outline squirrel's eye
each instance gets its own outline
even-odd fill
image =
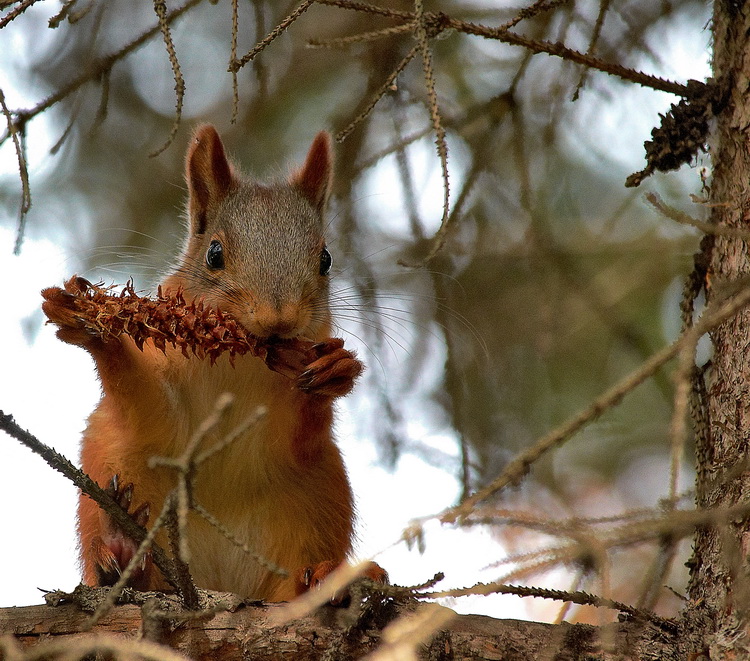
[[[217,240],[212,240],[206,253],[206,263],[209,268],[213,270],[224,269],[224,257],[222,244]]]
[[[332,257],[330,253],[326,247],[323,247],[320,257],[320,275],[325,276],[329,274],[332,264]]]

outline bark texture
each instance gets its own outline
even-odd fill
[[[72,603],[53,608],[46,606],[0,609],[0,633],[10,633],[23,648],[41,652],[41,646],[90,637],[93,642],[100,633],[115,634],[125,640],[136,641],[145,629],[152,641],[166,645],[191,659],[229,661],[247,659],[255,661],[288,659],[298,661],[358,659],[373,651],[382,642],[381,631],[374,627],[342,627],[338,611],[327,606],[317,615],[304,618],[282,626],[273,626],[270,622],[279,605],[242,605],[233,612],[224,612],[188,620],[178,614],[146,617],[141,607],[134,605],[116,606],[90,633],[81,633],[83,624],[89,616]],[[418,646],[418,658],[433,661],[454,659],[520,661],[531,659],[606,661],[625,658],[654,659],[671,659],[669,648],[674,646],[674,637],[646,623],[627,622],[601,628],[580,624],[554,625],[512,620],[497,620],[484,615],[458,615],[426,643]],[[4,658],[0,645],[0,659]]]
[[[698,462],[697,503],[699,507],[725,507],[746,502],[750,497],[750,466],[748,462],[748,443],[750,433],[750,310],[744,310],[711,332],[714,351],[712,363],[706,373],[706,395],[702,405],[705,428],[697,430],[697,458]],[[709,194],[712,222],[719,226],[747,229],[750,225],[750,94],[750,5],[743,1],[717,0],[714,5],[713,36],[713,71],[722,94],[711,151],[713,171]],[[750,658],[750,639],[748,625],[749,587],[746,562],[750,544],[750,527],[747,520],[736,520],[728,526],[700,530],[696,538],[689,590],[690,601],[684,612],[686,627],[691,642],[689,651],[713,659]],[[704,262],[709,266],[705,284],[707,299],[715,298],[750,275],[750,255],[747,241],[719,234],[711,241],[704,241]]]

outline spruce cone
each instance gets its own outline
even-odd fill
[[[124,334],[130,336],[141,351],[146,340],[151,340],[158,349],[165,352],[167,344],[180,349],[187,358],[191,353],[201,359],[208,357],[212,365],[222,353],[229,352],[229,359],[233,365],[235,356],[249,353],[264,360],[269,368],[295,380],[309,363],[321,355],[312,341],[300,339],[263,339],[250,334],[241,324],[226,313],[206,306],[201,302],[186,302],[181,292],[163,294],[160,286],[155,300],[136,295],[131,281],[118,293],[114,293],[114,288],[95,285],[80,277],[74,276],[64,284],[64,289],[53,287],[41,291],[45,301],[43,309],[52,322],[63,328],[75,328],[84,330],[91,336],[100,338],[105,343]]]
[[[710,119],[719,111],[724,102],[719,97],[717,86],[712,83],[701,83],[691,79],[687,84],[689,96],[672,105],[665,115],[660,114],[661,124],[651,131],[652,139],[644,142],[647,164],[646,168],[629,176],[626,181],[626,187],[637,187],[647,177],[656,171],[666,172],[677,169],[684,163],[689,163],[698,152],[703,149],[708,139]]]

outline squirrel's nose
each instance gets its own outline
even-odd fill
[[[257,305],[254,312],[254,319],[258,328],[262,330],[262,335],[267,337],[274,336],[284,337],[294,334],[298,327],[300,314],[299,305],[288,303],[284,303],[278,306],[268,305]]]

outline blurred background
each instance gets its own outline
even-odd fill
[[[329,246],[334,258],[334,307],[346,344],[356,348],[369,367],[356,392],[343,404],[339,435],[360,503],[360,554],[378,553],[397,584],[420,584],[442,569],[453,586],[498,579],[510,568],[492,566],[505,556],[551,545],[553,537],[505,526],[475,526],[467,532],[429,526],[424,555],[395,542],[411,518],[435,514],[491,480],[517,452],[574,414],[679,333],[679,297],[700,238],[696,231],[672,224],[644,202],[645,193],[655,191],[667,202],[698,217],[705,162],[648,178],[638,189],[624,188],[625,178],[645,166],[643,144],[675,98],[521,47],[446,31],[430,43],[439,111],[446,131],[452,222],[443,250],[423,267],[442,216],[443,184],[420,57],[413,60],[363,121],[337,147],[337,177],[329,213]],[[246,172],[262,178],[281,176],[302,159],[317,130],[342,131],[361,112],[415,43],[410,31],[341,48],[309,48],[307,42],[354,35],[396,25],[395,19],[316,3],[237,75],[239,101],[234,122],[232,75],[227,73],[232,37],[232,1],[197,2],[170,26],[186,91],[175,140],[156,157],[175,120],[174,73],[160,31],[105,72],[91,76],[95,64],[158,25],[152,3],[127,0],[40,1],[0,25],[0,85],[10,112],[23,111],[32,205],[21,237],[18,229],[22,187],[14,144],[6,135],[0,149],[0,273],[4,286],[0,407],[41,439],[75,459],[80,432],[99,395],[93,368],[84,352],[57,342],[41,316],[39,290],[78,272],[90,279],[150,289],[178,254],[183,241],[184,152],[192,127],[205,120],[216,124],[230,153]],[[494,505],[553,516],[607,516],[657,504],[669,491],[669,451],[666,432],[671,410],[672,384],[668,371],[659,373],[559,450],[538,462],[522,485],[501,495]],[[528,37],[555,42],[679,82],[709,77],[709,3],[687,0],[560,1],[513,28]],[[39,602],[35,587],[72,589],[77,579],[73,530],[75,489],[5,435],[0,440],[0,520],[13,539],[0,550],[0,606]],[[298,5],[279,2],[238,0],[238,57],[245,53]],[[495,27],[516,16],[524,2],[435,0],[424,9]],[[549,620],[560,606],[513,598],[471,599],[449,603],[463,610]],[[633,580],[653,562],[654,548],[638,547],[612,568],[613,597],[635,602],[638,587]],[[573,565],[527,579],[535,585],[597,588]],[[666,582],[677,591],[684,587],[689,544],[684,544]],[[680,600],[666,589],[655,608],[673,613]],[[383,0],[382,6],[412,12],[412,3]],[[681,484],[691,487],[692,459],[687,456]],[[25,3],[0,1],[5,18]]]

